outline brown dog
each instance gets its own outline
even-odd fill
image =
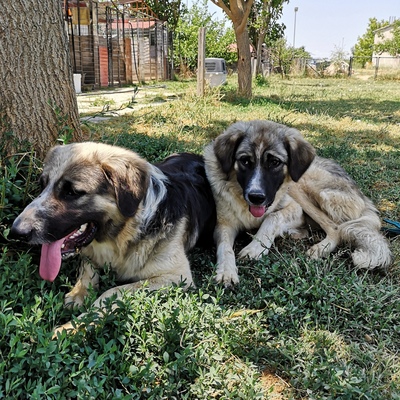
[[[389,266],[392,258],[386,239],[380,233],[381,223],[376,209],[371,201],[360,192],[355,183],[337,163],[315,156],[315,150],[301,135],[297,130],[274,122],[257,121],[239,122],[232,125],[205,149],[206,172],[213,191],[217,209],[217,224],[215,232],[215,239],[217,247],[217,280],[227,285],[238,282],[238,278],[233,245],[238,232],[257,229],[252,242],[240,251],[239,257],[259,258],[267,253],[277,237],[287,233],[300,237],[307,233],[306,227],[305,214],[325,231],[326,238],[309,249],[308,254],[314,258],[324,257],[333,252],[340,243],[345,242],[352,246],[352,257],[355,267],[370,269]]]
[[[62,260],[79,252],[84,256],[79,278],[74,288],[66,295],[65,303],[69,305],[81,305],[89,287],[98,285],[99,272],[103,266],[109,264],[121,281],[130,283],[108,290],[97,299],[94,305],[100,307],[103,299],[122,292],[135,290],[146,284],[149,289],[157,289],[166,285],[183,282],[187,286],[192,285],[192,276],[186,252],[194,246],[202,233],[211,236],[215,221],[215,206],[211,190],[205,175],[204,162],[201,156],[185,153],[171,156],[159,165],[152,165],[133,152],[122,148],[98,143],[80,143],[52,148],[47,156],[41,178],[42,192],[16,219],[11,230],[11,235],[30,243],[42,245],[40,274],[45,280],[53,281],[59,273]],[[72,329],[72,324],[68,323],[59,329]]]

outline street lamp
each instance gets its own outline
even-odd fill
[[[298,7],[295,7],[294,10],[295,14],[294,15],[294,25],[293,42],[293,48],[295,48],[295,44],[296,28],[296,17],[298,9]]]

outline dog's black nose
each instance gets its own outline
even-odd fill
[[[24,227],[17,223],[14,223],[10,229],[9,238],[14,239],[22,240],[23,241],[28,242],[32,239],[33,233],[33,229],[30,227]]]
[[[265,202],[266,198],[266,194],[260,191],[258,193],[258,191],[256,192],[252,192],[248,193],[247,197],[249,202],[254,205],[261,205]]]

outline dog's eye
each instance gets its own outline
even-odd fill
[[[63,197],[71,199],[74,199],[82,196],[87,192],[79,190],[78,190],[75,188],[73,186],[71,182],[65,182],[62,188],[61,192]]]
[[[271,158],[268,160],[268,164],[270,168],[275,168],[282,164],[281,160],[280,160],[276,158]]]
[[[250,157],[244,156],[239,159],[239,162],[244,166],[249,166],[251,164],[251,160]]]
[[[66,194],[67,197],[73,198],[77,198],[82,196],[87,192],[83,191],[79,191],[74,189],[70,189]]]

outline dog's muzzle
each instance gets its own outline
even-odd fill
[[[265,213],[267,209],[267,197],[265,193],[261,191],[252,191],[245,194],[245,198],[247,202],[249,205],[249,210],[252,215],[257,218],[258,218],[262,217]]]

